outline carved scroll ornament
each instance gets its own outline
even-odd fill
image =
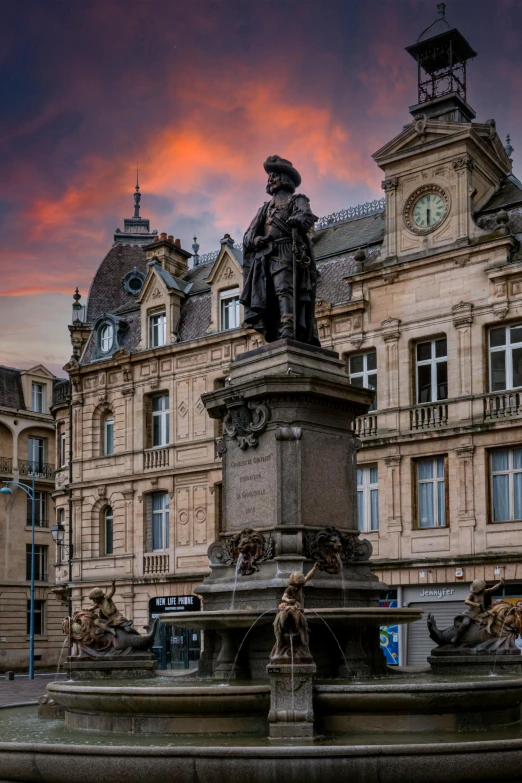
[[[245,402],[240,396],[236,401],[229,402],[227,406],[228,410],[223,420],[223,426],[224,434],[229,438],[237,440],[239,448],[245,450],[250,447],[256,447],[258,444],[258,437],[266,428],[269,416],[269,410],[266,406],[256,401]]]

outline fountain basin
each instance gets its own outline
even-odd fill
[[[312,625],[317,624],[321,625],[325,622],[333,628],[352,626],[357,627],[404,624],[416,621],[422,618],[423,612],[415,609],[403,608],[392,609],[385,607],[344,607],[340,608],[321,608],[316,614],[316,610],[305,609],[305,613],[308,623]],[[273,623],[276,613],[276,608],[268,611],[261,616],[258,610],[246,609],[238,609],[192,612],[185,612],[179,615],[175,614],[163,614],[159,617],[164,624],[180,627],[207,630],[247,629],[254,625],[261,626]]]
[[[519,727],[483,734],[409,734],[388,732],[371,734],[359,732],[309,744],[270,745],[265,738],[209,736],[204,739],[185,735],[178,737],[113,735],[109,740],[102,732],[83,732],[72,730],[59,720],[42,721],[36,717],[36,707],[0,709],[0,772],[2,783],[90,783],[95,780],[117,783],[162,783],[173,780],[177,783],[228,783],[232,780],[253,783],[280,783],[284,781],[319,781],[327,783],[349,780],[363,783],[427,783],[505,783],[519,781],[522,758],[522,738]]]
[[[441,732],[482,731],[519,724],[521,718],[522,678],[500,676],[468,678],[446,678],[428,675],[420,678],[398,678],[394,681],[377,681],[352,683],[317,683],[314,687],[314,711],[319,731],[327,733],[344,733],[353,731],[378,732],[389,731],[392,724],[396,731],[417,732]]]
[[[48,692],[57,703],[65,708],[65,721],[70,728],[112,732],[127,732],[135,734],[221,734],[266,732],[270,697],[269,685],[232,685],[209,683],[202,685],[189,685],[173,682],[163,685],[155,683],[148,686],[137,686],[130,682],[123,685],[100,684],[96,681],[89,682],[84,680],[80,683],[75,681],[49,683]]]

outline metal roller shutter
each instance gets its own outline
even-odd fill
[[[444,602],[426,602],[410,603],[409,608],[420,610],[424,612],[423,618],[419,621],[407,625],[407,665],[426,665],[428,656],[436,645],[429,636],[427,625],[427,617],[430,612],[434,615],[438,626],[441,630],[451,626],[455,616],[465,610],[462,601],[448,601]]]

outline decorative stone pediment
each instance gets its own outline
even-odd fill
[[[220,322],[220,303],[223,296],[228,291],[242,290],[242,280],[241,251],[235,247],[233,241],[228,234],[221,241],[221,249],[209,275],[205,281],[211,286],[212,292],[211,322],[206,333],[219,332],[223,327]]]

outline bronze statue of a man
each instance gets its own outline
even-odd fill
[[[263,334],[268,343],[283,338],[292,338],[311,345],[320,346],[315,318],[315,302],[317,274],[312,246],[308,233],[318,218],[311,211],[308,197],[294,192],[301,182],[301,177],[290,161],[277,156],[269,156],[263,166],[269,176],[266,190],[273,197],[262,205],[243,238],[243,290],[240,301],[245,306],[245,321],[247,326]]]

